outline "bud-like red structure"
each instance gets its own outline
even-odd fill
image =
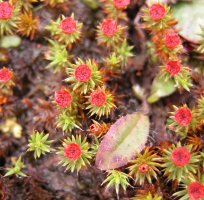
[[[112,19],[107,19],[103,20],[103,21],[101,25],[101,30],[103,33],[105,35],[109,37],[110,37],[114,36],[118,29],[117,21]]]
[[[194,182],[190,183],[190,184],[188,188],[188,194],[191,200],[199,200],[204,197],[204,187],[201,183],[197,182]]]
[[[113,2],[114,6],[118,9],[124,9],[130,4],[130,0],[113,0]]]
[[[181,41],[179,36],[175,31],[171,30],[169,30],[165,35],[165,43],[166,47],[171,48],[169,49],[174,49],[176,47],[180,45]]]
[[[149,14],[150,18],[154,21],[160,21],[165,16],[166,12],[165,7],[160,4],[152,4],[150,8],[149,9]]]
[[[183,147],[177,147],[176,149],[172,151],[171,155],[171,159],[173,163],[177,166],[181,167],[189,163],[191,157],[190,152],[187,148]]]
[[[64,19],[60,22],[60,26],[63,32],[67,34],[71,34],[74,33],[77,29],[77,25],[75,20],[71,17],[68,17]]]
[[[12,72],[8,69],[6,68],[2,68],[4,69],[0,69],[0,83],[5,83],[11,80],[12,76]]]
[[[96,90],[92,92],[90,97],[90,101],[92,105],[99,107],[103,106],[106,102],[106,98],[107,98],[105,93],[103,91],[99,90]]]
[[[54,99],[55,97],[55,103],[56,101],[57,105],[64,108],[65,107],[69,107],[72,101],[72,97],[70,93],[66,90],[65,89],[61,89],[61,90],[55,92]]]
[[[79,145],[75,143],[70,143],[72,144],[67,144],[67,145],[64,149],[64,155],[70,160],[76,160],[80,157],[82,153],[81,149]]]
[[[138,169],[141,173],[147,173],[149,169],[149,166],[147,164],[143,164],[139,166]]]
[[[181,66],[179,61],[169,61],[166,65],[166,69],[170,74],[171,75],[173,76],[179,73],[181,69]]]
[[[0,20],[5,20],[9,19],[12,15],[13,11],[12,5],[8,2],[0,2]]]
[[[90,132],[96,134],[100,133],[101,129],[101,127],[99,125],[95,124],[91,124],[91,126],[89,128]]]
[[[91,76],[91,69],[87,66],[89,65],[83,64],[79,65],[75,70],[75,75],[74,73],[76,80],[77,80],[81,82],[86,82],[90,80]]]
[[[174,119],[179,125],[184,126],[188,126],[192,120],[192,114],[190,109],[185,107],[182,107],[180,108],[176,111],[174,115]]]

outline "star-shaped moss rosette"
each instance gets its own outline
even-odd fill
[[[49,50],[47,54],[45,55],[46,59],[50,61],[49,66],[48,64],[47,68],[54,68],[54,73],[56,73],[64,69],[71,64],[70,61],[70,60],[72,57],[68,52],[66,46],[67,45],[62,44],[57,41],[49,39],[49,41],[48,39],[50,45],[49,46]]]
[[[13,81],[13,72],[7,68],[6,67],[2,67],[4,68],[0,69],[0,93],[5,95],[10,94],[11,90],[11,88],[15,85]]]
[[[204,152],[200,152],[202,164],[203,169],[204,167]]]
[[[128,180],[130,177],[129,175],[123,172],[116,170],[108,170],[108,174],[106,179],[103,181],[102,185],[105,184],[106,184],[106,188],[115,188],[117,196],[118,196],[119,192],[119,188],[122,187],[123,190],[126,191],[127,187],[130,185],[128,181]]]
[[[6,171],[7,169],[7,174],[6,172],[5,176],[10,176],[15,175],[19,177],[24,177],[27,175],[23,173],[22,170],[24,167],[24,163],[22,162],[22,158],[21,156],[15,161],[14,162],[13,167],[7,168]]]
[[[176,60],[171,60],[167,62],[165,66],[161,66],[161,71],[159,76],[166,81],[170,80],[168,79],[173,79],[175,83],[175,87],[182,88],[183,88],[188,91],[190,90],[190,87],[192,87],[192,82],[190,74],[190,69],[187,67],[183,67],[178,59],[174,59]]]
[[[31,41],[33,39],[36,31],[38,27],[39,22],[37,18],[38,17],[34,17],[31,11],[30,12],[21,14],[19,18],[19,21],[17,23],[17,31],[23,36],[30,37]]]
[[[100,122],[100,123],[94,120],[92,120],[93,122],[90,126],[88,130],[90,133],[98,138],[99,138],[103,135],[107,133],[108,129],[110,128],[110,124],[108,124],[104,122]]]
[[[108,57],[107,57],[104,59],[105,65],[108,69],[109,70],[112,72],[120,72],[121,70],[122,57],[116,54],[116,52],[111,53]]]
[[[179,107],[173,106],[175,111],[174,112],[170,112],[170,117],[167,122],[168,126],[169,129],[176,132],[177,133],[182,137],[184,138],[186,137],[189,130],[190,129],[194,130],[196,126],[197,121],[195,109],[191,110],[186,106],[188,105],[182,105],[184,106],[177,108]]]
[[[196,111],[198,116],[198,120],[202,121],[204,118],[204,97],[202,96],[198,99],[198,103]]]
[[[138,195],[135,197],[131,198],[131,200],[163,200],[162,196],[158,194],[151,194],[150,192],[147,194]]]
[[[104,44],[108,47],[112,48],[116,48],[114,47],[117,46],[124,40],[125,36],[124,37],[126,28],[120,25],[119,26],[117,20],[109,18],[107,18],[102,21],[97,28],[97,38],[100,44]]]
[[[130,165],[131,164],[128,168],[130,172],[128,173],[134,178],[135,182],[141,184],[139,185],[143,185],[145,181],[148,181],[148,183],[152,183],[152,178],[157,179],[157,172],[159,172],[158,166],[159,167],[162,165],[159,163],[161,160],[161,158],[151,150],[148,148],[147,148],[142,152],[144,153],[140,153],[136,152],[136,156],[137,156],[134,160],[130,161]]]
[[[178,199],[179,200],[204,200],[204,187],[203,183],[202,178],[203,175],[200,176],[200,174],[198,171],[198,178],[188,179],[186,178],[181,185],[181,190],[178,191],[173,194],[173,197]]]
[[[128,58],[132,57],[133,55],[132,51],[134,47],[129,45],[126,39],[124,39],[122,43],[115,48],[113,53],[111,53],[108,57],[104,59],[105,67],[109,70],[114,74],[115,73],[120,73],[123,68],[127,65]]]
[[[32,3],[35,3],[39,1],[37,0],[11,0],[12,4],[20,7],[20,9],[24,12],[22,13],[27,13],[31,11],[33,7]]]
[[[76,137],[72,135],[73,136],[69,137],[68,138],[63,140],[63,146],[59,148],[59,150],[57,153],[60,155],[61,159],[59,163],[61,165],[64,167],[66,167],[66,171],[69,170],[72,172],[76,171],[78,172],[81,168],[86,166],[90,164],[90,160],[92,157],[92,153],[90,150],[90,146],[85,137],[83,140],[81,137],[81,135],[77,135]]]
[[[107,117],[110,114],[111,110],[115,108],[116,107],[114,103],[114,98],[112,94],[107,90],[103,87],[98,87],[98,88],[92,91],[88,97],[87,95],[88,101],[84,104],[86,104],[86,109],[90,110],[89,111],[90,116],[94,115],[95,113],[100,119],[100,117],[105,116]]]
[[[55,91],[54,96],[54,101],[56,104],[59,110],[66,110],[70,112],[75,112],[79,106],[80,108],[81,106],[79,102],[79,99],[77,94],[70,91],[68,88],[63,87],[59,90]]]
[[[122,61],[121,65],[122,69],[124,67],[126,67],[128,58],[132,57],[133,55],[132,51],[134,47],[129,45],[126,38],[125,40],[124,38],[123,42],[114,50],[116,51],[118,56],[121,57]]]
[[[166,5],[163,5],[159,3],[154,3],[156,4],[153,4],[143,10],[143,16],[144,24],[146,28],[152,30],[150,31],[155,32],[163,30],[169,28],[174,23],[175,23],[170,11],[170,7]]]
[[[101,0],[103,4],[104,8],[104,12],[108,15],[109,18],[118,19],[127,20],[127,16],[125,12],[124,11],[128,6],[130,4],[130,0]]]
[[[201,40],[199,41],[199,45],[197,49],[198,52],[202,54],[204,53],[204,26],[202,26],[201,29],[202,29],[202,33],[200,34]]]
[[[80,127],[81,123],[80,123],[77,111],[73,112],[71,112],[68,110],[62,110],[59,114],[59,116],[57,118],[56,124],[58,128],[61,128],[63,132],[67,133],[68,131],[69,133],[75,128],[81,129]]]
[[[98,65],[95,60],[88,59],[85,61],[79,59],[74,63],[76,64],[72,64],[67,70],[69,77],[65,80],[68,82],[72,83],[72,87],[74,91],[76,90],[80,92],[82,94],[86,94],[92,90],[99,86],[103,83],[102,80],[102,74],[100,70],[99,69]]]
[[[164,154],[162,159],[163,163],[162,165],[164,173],[164,175],[168,177],[168,180],[176,180],[180,183],[183,179],[192,178],[194,174],[195,174],[199,164],[200,159],[200,155],[192,151],[193,146],[192,145],[188,145],[182,146],[180,142],[175,145],[174,143],[168,150],[164,149]]]
[[[17,27],[17,22],[19,18],[20,13],[20,9],[19,7],[14,5],[14,6],[9,2],[4,2],[0,0],[0,36],[7,35],[12,35],[16,29]]]
[[[153,34],[152,37],[152,41],[154,44],[157,54],[162,61],[164,62],[168,62],[170,58],[171,59],[177,58],[176,57],[177,55],[183,52],[183,48],[180,37],[177,32],[172,29],[166,29],[168,30],[161,31]]]
[[[50,144],[53,142],[50,140],[48,140],[49,134],[45,134],[42,132],[37,132],[37,131],[32,133],[28,142],[28,147],[27,151],[35,152],[34,153],[34,157],[35,159],[40,157],[40,156],[50,152],[51,150]]]
[[[76,20],[74,18],[74,14],[72,14],[71,17],[66,17],[62,15],[63,16],[59,17],[56,21],[51,21],[49,25],[45,28],[50,31],[52,37],[57,40],[57,41],[66,45],[69,46],[79,40],[81,35],[82,23],[80,23]]]
[[[194,134],[191,135],[186,138],[187,140],[186,139],[186,144],[194,145],[193,146],[193,151],[196,151],[201,149],[203,144],[202,138]]]
[[[54,7],[58,5],[59,4],[61,4],[66,2],[69,0],[42,0],[40,1],[45,1],[45,3],[52,7]]]

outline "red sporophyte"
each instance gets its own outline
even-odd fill
[[[89,65],[83,64],[79,65],[75,70],[75,76],[76,80],[77,80],[81,82],[86,82],[90,80],[91,76],[91,69],[87,66]]]
[[[175,32],[173,30],[169,30],[165,35],[165,43],[166,47],[170,48],[171,49],[172,49],[178,46],[179,44],[180,46],[181,41],[179,35]]]
[[[105,35],[109,37],[115,36],[113,35],[117,32],[118,28],[117,21],[112,19],[106,19],[104,20],[103,21],[101,25],[101,30],[104,34]]]
[[[149,16],[150,16],[152,20],[157,21],[159,21],[165,16],[166,12],[165,7],[160,4],[153,4],[149,9]]]
[[[54,97],[56,102],[58,106],[63,107],[69,107],[71,103],[72,99],[72,97],[70,93],[66,90],[65,89],[61,89],[61,90],[55,92],[55,93]]]
[[[178,124],[182,126],[186,126],[189,125],[190,121],[191,123],[192,118],[192,114],[190,109],[185,107],[182,107],[180,108],[176,111],[174,115],[174,119]]]
[[[76,31],[77,27],[76,21],[71,17],[69,17],[64,19],[60,22],[60,26],[63,32],[67,34],[71,34]]]
[[[72,144],[68,144],[64,149],[64,154],[68,159],[72,160],[76,160],[80,157],[82,153],[81,149],[79,145],[75,143],[70,143]]]
[[[201,183],[197,182],[194,182],[190,183],[190,184],[188,188],[188,194],[191,200],[199,200],[199,199],[204,197],[204,187]]]
[[[188,163],[189,163],[191,157],[190,152],[187,148],[183,147],[177,147],[176,149],[172,151],[171,155],[171,159],[173,163],[177,166],[181,167],[187,164]]]
[[[6,20],[10,18],[12,14],[13,10],[12,5],[8,2],[1,2],[0,5],[0,20]]]
[[[124,9],[130,4],[130,0],[113,0],[114,6],[118,9]]]
[[[96,90],[92,92],[90,97],[90,101],[92,105],[99,107],[103,106],[106,102],[106,98],[107,98],[105,93],[103,91],[99,90]]]
[[[12,76],[12,72],[8,69],[6,68],[4,68],[0,70],[0,83],[5,83],[9,81],[10,79],[11,81]]]
[[[169,75],[173,75],[171,76],[178,74],[180,71],[181,70],[181,66],[179,61],[169,61],[166,65],[166,70],[171,74]]]
[[[138,168],[138,170],[142,173],[147,173],[149,169],[149,166],[146,164],[141,164]]]

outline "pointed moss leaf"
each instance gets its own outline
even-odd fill
[[[179,31],[180,29],[180,34],[186,39],[190,41],[198,43],[197,42],[202,38],[198,35],[202,33],[201,25],[202,26],[204,26],[204,0],[195,0],[191,2],[180,2],[173,6],[173,15],[176,19],[178,22],[177,27]]]
[[[99,5],[99,2],[96,0],[83,0],[83,3],[88,7],[91,9],[95,10],[98,9]]]
[[[153,82],[151,90],[151,94],[148,98],[148,100],[147,98],[148,103],[154,103],[160,99],[161,97],[165,97],[170,95],[171,94],[176,91],[176,89],[174,81],[170,79],[169,80],[165,80],[161,78],[156,77]]]
[[[140,152],[143,149],[148,137],[149,133],[149,120],[147,116],[142,113],[138,113],[130,114],[120,118],[111,126],[108,132],[104,137],[102,141],[99,146],[99,149],[96,156],[96,167],[102,170],[106,170],[118,168],[123,166],[127,164],[127,162],[134,158],[136,151]]]

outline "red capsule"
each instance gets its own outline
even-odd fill
[[[153,4],[149,9],[149,16],[150,16],[152,20],[156,21],[160,21],[165,16],[166,12],[165,7],[160,4]]]
[[[79,145],[75,143],[70,143],[72,144],[68,144],[64,149],[64,155],[70,160],[76,160],[80,157],[82,153],[81,149]]]
[[[171,154],[171,159],[173,163],[177,166],[181,167],[184,166],[189,163],[191,157],[190,152],[187,148],[183,147],[179,147],[174,150],[173,151]]]
[[[75,76],[76,80],[80,81],[81,82],[86,82],[90,80],[91,76],[91,69],[87,66],[89,65],[82,64],[78,66],[75,70]]]
[[[90,101],[92,105],[99,107],[103,106],[106,102],[106,95],[103,91],[99,90],[96,90],[92,92],[90,97]]]
[[[64,19],[60,22],[60,26],[63,32],[67,34],[71,34],[75,32],[77,30],[77,26],[76,22],[73,18],[69,17]]]
[[[107,19],[103,20],[103,21],[101,25],[101,30],[104,34],[105,35],[109,37],[110,37],[114,36],[118,29],[117,21],[112,19]]]

